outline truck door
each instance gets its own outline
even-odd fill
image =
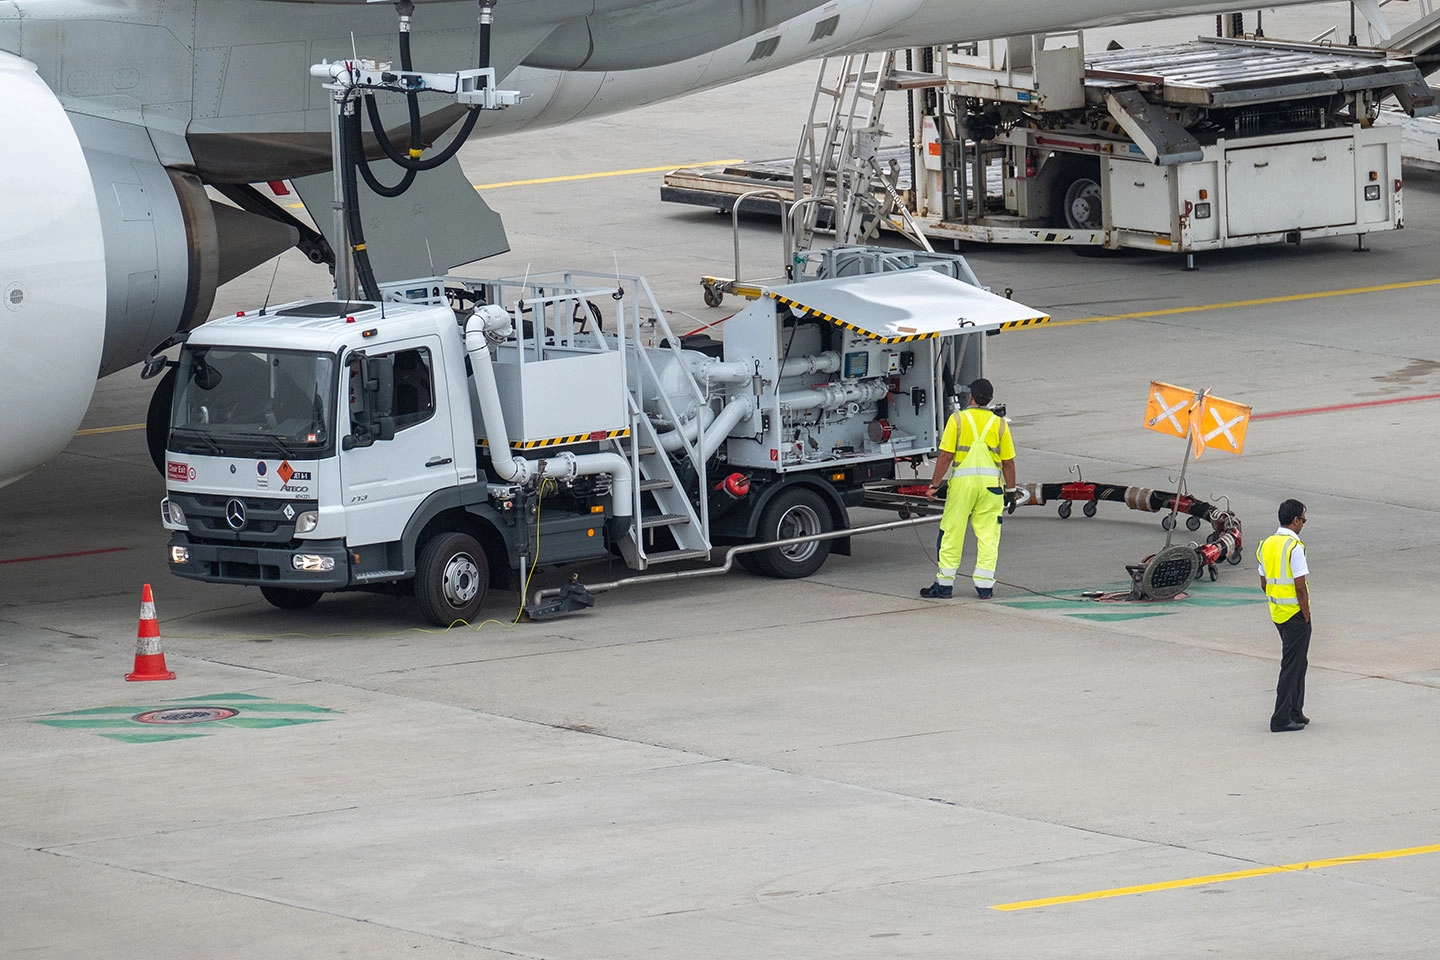
[[[428,337],[367,351],[367,360],[383,362],[394,375],[388,398],[364,388],[365,371],[373,366],[354,354],[347,364],[349,432],[356,442],[341,455],[341,482],[346,512],[347,540],[353,545],[398,541],[418,505],[433,492],[456,485],[457,475],[448,391],[441,366],[438,338]],[[389,422],[384,430],[375,429],[388,415]],[[392,428],[393,437],[382,439]]]

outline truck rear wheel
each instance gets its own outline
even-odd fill
[[[834,526],[829,508],[820,494],[808,488],[796,486],[780,490],[762,511],[757,528],[757,541],[773,541],[830,532]],[[831,541],[816,541],[749,554],[752,559],[746,567],[761,575],[781,579],[795,579],[809,576],[822,567],[831,551]]]
[[[299,610],[306,609],[316,604],[321,599],[322,591],[266,586],[261,586],[260,591],[265,600],[278,609],[287,610]]]
[[[1068,156],[1052,161],[1062,164],[1054,183],[1052,202],[1053,220],[1056,227],[1078,230],[1098,231],[1104,229],[1104,212],[1099,159],[1089,157]]]
[[[435,537],[425,544],[418,557],[415,581],[415,595],[421,611],[428,621],[438,626],[447,627],[458,621],[472,621],[483,605],[489,581],[488,563],[483,548],[473,537],[462,533],[447,533]]]

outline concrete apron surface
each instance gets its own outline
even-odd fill
[[[1165,257],[1081,258],[1066,250],[976,250],[970,260],[984,280],[1066,321],[1146,312],[1152,316],[1055,326],[989,340],[989,372],[1013,417],[1021,481],[1105,480],[1172,490],[1183,447],[1140,426],[1149,379],[1194,386],[1256,407],[1243,457],[1210,452],[1187,473],[1194,495],[1227,497],[1245,523],[1245,560],[1171,605],[1083,603],[1082,590],[1123,588],[1124,569],[1164,544],[1157,517],[1105,503],[1093,520],[1025,507],[1006,521],[996,600],[979,602],[962,576],[951,603],[917,598],[933,573],[933,527],[865,537],[807,581],[776,582],[744,574],[602,594],[594,611],[542,624],[514,624],[518,594],[495,594],[480,629],[424,630],[412,600],[342,594],[299,614],[272,610],[254,590],[189,583],[167,575],[157,505],[163,491],[135,430],[81,436],[50,466],[0,493],[0,561],[0,606],[0,955],[17,957],[254,955],[602,958],[1175,957],[1433,957],[1440,923],[1440,777],[1429,757],[1440,737],[1437,623],[1434,417],[1440,385],[1437,269],[1440,180],[1409,176],[1406,231],[1372,238],[1366,255],[1346,240],[1208,256],[1191,275]],[[699,307],[697,276],[729,261],[729,228],[707,211],[658,205],[655,177],[599,180],[565,188],[569,220],[669,275],[673,306],[709,323],[733,310]],[[1279,649],[1249,557],[1286,495],[1306,501],[1315,616],[1304,733],[1268,732]],[[656,159],[585,160],[583,129],[570,150],[514,149],[546,158],[533,177],[756,153],[763,145],[726,146],[725,125],[747,137],[745,96],[710,96],[603,124],[633,135]],[[534,227],[559,194],[495,195],[539,270],[561,265],[568,237]],[[129,685],[140,584],[153,583],[172,681]],[[86,428],[143,421],[149,389],[127,373],[101,382]],[[505,159],[471,147],[475,182],[504,181]],[[263,298],[269,271],[226,288],[240,305]],[[673,152],[695,109],[719,123]],[[813,73],[770,79],[804,102]],[[777,240],[768,222],[746,225],[756,251]],[[1384,400],[1406,401],[1303,416],[1293,411]],[[581,568],[591,583],[625,574],[619,565]],[[283,261],[294,296],[315,278]],[[542,569],[532,587],[558,584],[570,570]],[[1390,289],[1308,299],[1281,298],[1390,285]],[[856,510],[856,523],[894,517]]]

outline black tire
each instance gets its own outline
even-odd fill
[[[1063,519],[1069,519],[1072,514],[1072,502],[1067,500],[1061,502],[1057,509],[1058,516]]]
[[[307,609],[315,605],[320,599],[323,594],[319,591],[267,586],[261,586],[260,591],[265,600],[278,609],[291,611]]]
[[[1186,521],[1186,526],[1188,530],[1193,531],[1200,529],[1202,522],[1200,518],[1195,516],[1189,516]]]
[[[149,453],[157,471],[163,476],[166,470],[166,449],[170,427],[173,397],[177,376],[177,368],[171,367],[158,382],[149,403],[146,422],[146,440]]]
[[[489,584],[488,560],[482,547],[473,537],[462,533],[447,533],[436,536],[426,543],[418,555],[414,590],[422,615],[433,624],[446,628],[458,621],[472,621],[482,607]]]
[[[706,305],[713,308],[718,307],[722,304],[724,297],[724,293],[711,284],[703,284],[703,298]]]
[[[1051,206],[1053,226],[1066,229],[1099,231],[1104,229],[1104,210],[1099,159],[1089,157],[1069,156],[1051,161],[1062,165],[1054,183]]]
[[[819,493],[806,487],[792,486],[778,491],[761,513],[757,529],[756,542],[765,542],[827,532],[834,530],[834,522],[828,505]],[[746,565],[759,575],[780,579],[795,579],[808,577],[822,567],[831,551],[832,541],[824,540],[750,554],[754,565]]]
[[[1175,527],[1176,523],[1175,519],[1171,516],[1168,515],[1161,518],[1161,523],[1162,529],[1169,531]]]
[[[1097,509],[1097,504],[1093,501],[1085,503],[1082,508],[1082,511],[1085,517],[1090,518],[1096,517]]]

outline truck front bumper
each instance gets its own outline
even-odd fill
[[[350,579],[349,557],[343,540],[306,541],[300,548],[254,547],[193,542],[186,533],[174,532],[169,542],[169,565],[172,573],[185,578],[218,583],[275,586],[312,590],[333,590],[348,586]]]

